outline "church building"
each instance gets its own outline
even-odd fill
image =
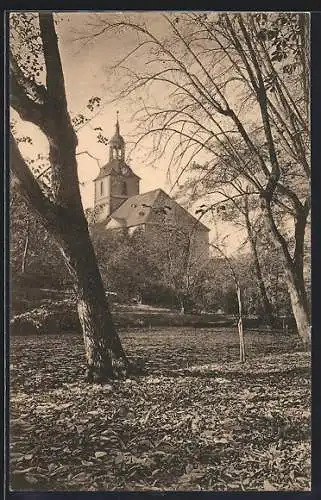
[[[120,133],[119,123],[117,114],[116,130],[114,135],[109,142],[109,162],[101,168],[99,174],[94,180],[95,187],[94,194],[94,205],[96,222],[105,227],[106,230],[127,229],[131,233],[140,228],[152,235],[161,235],[165,228],[169,228],[173,231],[184,234],[190,240],[191,250],[196,258],[201,258],[207,260],[209,251],[209,229],[161,189],[155,190],[140,194],[140,179],[125,161],[125,142]]]

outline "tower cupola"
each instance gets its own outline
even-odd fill
[[[109,161],[111,161],[115,159],[124,161],[125,157],[125,142],[123,138],[120,134],[119,120],[118,117],[119,112],[117,110],[117,118],[115,128],[116,128],[115,133],[109,142]]]
[[[139,194],[139,183],[140,179],[125,162],[125,143],[124,139],[120,134],[119,120],[117,110],[117,118],[115,126],[115,133],[109,142],[109,160],[107,164],[100,168],[98,176],[94,179],[95,191],[94,205],[97,210],[97,221],[105,220],[108,217],[126,200],[130,197]]]

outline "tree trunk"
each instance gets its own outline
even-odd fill
[[[29,121],[38,127],[48,140],[49,146],[49,158],[51,174],[51,196],[46,196],[22,156],[11,132],[10,137],[10,157],[14,183],[19,193],[52,236],[60,250],[73,280],[77,301],[79,317],[83,332],[86,358],[88,367],[87,374],[88,381],[101,381],[114,375],[119,376],[117,362],[120,361],[120,369],[127,370],[128,362],[113,324],[112,319],[89,233],[87,223],[82,206],[77,168],[76,151],[78,140],[69,114],[63,73],[53,13],[38,12],[40,35],[46,72],[46,85],[40,85],[25,76],[11,52],[10,53],[10,100],[11,104],[22,120]]]
[[[184,299],[182,296],[179,296],[178,299],[178,301],[180,309],[180,314],[184,315],[185,314],[185,310]]]
[[[74,280],[74,286],[77,298],[77,307],[83,334],[87,367],[87,381],[102,381],[112,377],[125,376],[129,368],[129,364],[115,329],[102,282],[88,230],[81,225],[70,224],[68,232],[61,233],[57,239],[58,245],[68,269]]]
[[[256,247],[253,252],[255,269],[256,269],[256,276],[261,297],[261,300],[264,312],[266,322],[272,327],[275,325],[275,321],[274,312],[270,301],[267,295],[267,293],[259,262]]]
[[[291,305],[293,313],[296,323],[298,333],[305,347],[308,348],[311,340],[311,333],[310,316],[308,308],[306,299],[306,295],[304,287],[299,283],[295,276],[291,264],[293,263],[285,263],[285,270],[286,282],[290,297]]]
[[[261,266],[259,261],[256,243],[249,217],[248,194],[246,194],[245,199],[245,209],[244,213],[245,217],[247,231],[251,249],[252,251],[257,281],[261,297],[261,301],[267,322],[272,328],[275,324],[275,320],[271,303],[268,297],[263,277],[261,270]]]
[[[295,250],[293,259],[293,263],[294,267],[297,285],[300,291],[304,307],[310,315],[310,305],[307,297],[305,285],[304,274],[304,241],[306,225],[307,217],[306,213],[297,214],[295,222]]]
[[[23,275],[25,273],[27,260],[29,247],[30,235],[30,222],[29,218],[27,222],[26,237],[25,242],[23,256],[22,255],[21,271]]]
[[[129,364],[114,327],[106,296],[89,233],[88,226],[82,207],[80,195],[75,197],[69,205],[63,206],[53,203],[44,198],[37,183],[32,185],[32,174],[27,171],[27,167],[16,145],[12,151],[12,164],[13,172],[19,175],[15,177],[22,197],[34,211],[36,215],[53,237],[55,242],[63,256],[65,263],[72,278],[77,299],[77,306],[80,322],[82,327],[87,365],[87,380],[91,382],[102,381],[112,377],[124,376],[128,372]],[[69,158],[66,150],[64,158],[71,163],[73,157]],[[21,180],[23,173],[26,177],[23,184]],[[75,187],[76,195],[78,186]]]
[[[243,321],[242,302],[241,291],[240,287],[237,282],[236,284],[236,288],[238,304],[238,311],[239,315],[238,324],[239,339],[240,355],[240,361],[241,363],[245,362],[245,349],[244,336]]]
[[[295,319],[297,330],[303,344],[306,348],[309,346],[311,338],[310,323],[310,316],[307,303],[304,283],[303,278],[303,270],[299,264],[302,260],[298,254],[294,263],[288,250],[287,243],[275,224],[271,210],[269,201],[262,198],[262,208],[268,228],[276,247],[279,249],[283,262],[286,282],[290,298],[292,310]],[[303,241],[297,241],[296,251],[301,245],[303,249]],[[304,230],[300,231],[301,239],[304,238]],[[295,238],[298,240],[298,233]]]

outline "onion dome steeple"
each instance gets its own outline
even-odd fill
[[[110,139],[109,144],[109,161],[112,161],[113,159],[124,160],[125,156],[125,142],[123,138],[120,134],[119,119],[118,120],[119,111],[117,111],[117,118],[115,128],[115,132],[114,136]]]

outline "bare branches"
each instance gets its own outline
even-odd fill
[[[11,133],[10,135],[10,162],[13,175],[13,184],[26,203],[34,209],[42,219],[50,223],[55,223],[56,209],[54,205],[43,193],[40,187],[23,158],[20,152],[15,139]]]
[[[146,90],[149,96],[152,92],[158,104],[152,106],[145,102],[149,97],[144,96],[144,105],[136,117],[138,124],[136,146],[146,138],[155,138],[149,157],[159,158],[170,151],[169,165],[176,165],[180,170],[178,177],[191,170],[192,161],[203,155],[209,163],[222,156],[222,150],[227,156],[219,162],[219,168],[225,170],[229,168],[271,201],[285,196],[291,203],[290,210],[302,209],[301,199],[305,194],[296,195],[296,184],[301,168],[307,175],[309,170],[305,120],[300,106],[286,83],[292,79],[278,71],[264,42],[259,36],[258,22],[254,14],[212,14],[184,13],[176,19],[170,13],[161,15],[166,22],[163,33],[144,23],[144,19],[129,15],[106,20],[95,16],[95,37],[110,32],[117,33],[120,37],[126,29],[137,34],[137,41],[113,68],[117,75],[123,74],[126,82],[120,94],[122,98]],[[166,97],[157,95],[158,89],[170,87]],[[136,57],[139,50],[140,60]],[[292,162],[292,170],[288,165]],[[276,73],[277,79],[272,78]]]
[[[84,151],[83,151],[76,153],[76,156],[85,155],[89,156],[91,158],[96,161],[99,167],[101,166],[100,163],[99,159],[90,153],[90,152],[86,150]]]

